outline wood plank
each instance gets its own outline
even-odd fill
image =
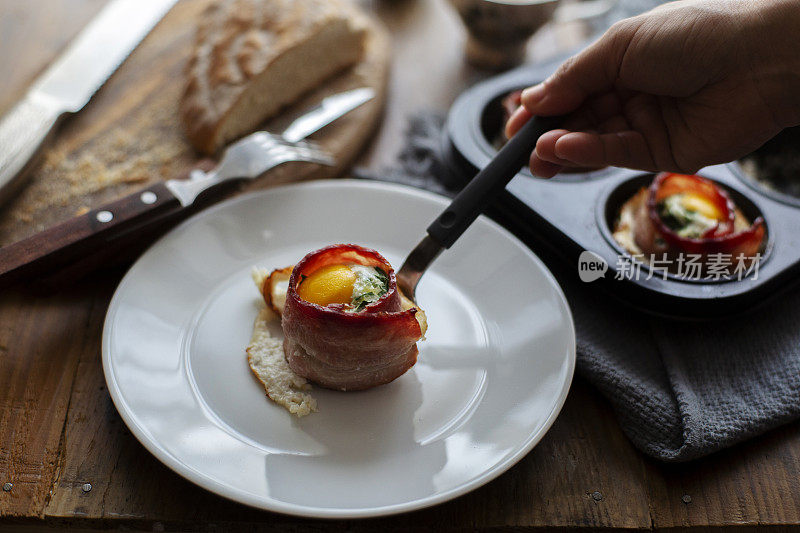
[[[653,522],[656,527],[684,527],[742,525],[777,525],[800,524],[800,429],[800,423],[794,423],[773,431],[762,437],[746,442],[703,459],[680,465],[667,465],[649,462],[648,474]],[[683,501],[687,495],[690,503]]]
[[[7,291],[0,298],[0,443],[0,484],[12,483],[12,490],[0,492],[0,516],[41,516],[60,462],[62,434],[78,360],[98,331],[89,319],[96,310],[92,296],[82,288],[74,288],[53,296],[36,296],[24,291]]]

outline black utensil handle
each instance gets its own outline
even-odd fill
[[[450,204],[427,229],[429,235],[445,248],[449,248],[464,232],[484,209],[495,195],[500,192],[517,173],[526,165],[539,137],[546,132],[554,129],[563,122],[563,117],[533,117],[510,139],[487,165],[475,176],[453,200]]]

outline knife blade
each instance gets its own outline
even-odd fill
[[[0,204],[7,200],[21,183],[33,159],[62,117],[66,114],[79,111],[155,25],[174,4],[177,0],[111,0],[33,84],[23,98],[0,121]]]
[[[325,98],[320,104],[297,119],[284,130],[282,137],[290,142],[300,141],[340,117],[375,97],[374,89],[367,87],[363,87],[339,93]]]

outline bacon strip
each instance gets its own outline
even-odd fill
[[[735,230],[737,211],[733,202],[726,192],[707,179],[694,175],[685,175],[669,173],[660,173],[647,190],[646,199],[636,207],[634,233],[635,242],[646,256],[666,253],[673,256],[680,253],[701,255],[704,259],[711,254],[721,253],[730,254],[735,259],[740,253],[747,257],[754,257],[759,251],[765,235],[765,225],[762,217],[758,217],[749,228],[739,231]],[[658,211],[658,203],[670,196],[679,193],[693,193],[701,196],[715,205],[723,215],[721,221],[699,238],[682,237],[665,224]],[[638,195],[644,200],[644,195]]]
[[[418,353],[416,342],[424,335],[416,316],[417,308],[403,309],[401,295],[397,287],[395,274],[390,264],[377,251],[350,244],[329,246],[307,254],[294,268],[290,277],[285,306],[283,310],[282,325],[285,334],[284,349],[287,362],[295,373],[324,387],[341,390],[361,390],[390,382],[404,373],[415,364]],[[329,265],[348,263],[379,267],[389,274],[388,292],[360,312],[346,312],[343,304],[323,306],[308,302],[299,297],[296,289],[303,275],[309,276],[316,270]]]

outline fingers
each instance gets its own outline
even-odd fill
[[[608,133],[569,132],[558,136],[552,146],[542,147],[541,154],[547,154],[551,152],[557,160],[571,165],[593,167],[613,166],[655,171],[657,167],[653,159],[646,141],[642,134],[635,131],[628,130]],[[540,152],[538,144],[536,152]]]
[[[533,155],[538,159],[561,166],[572,166],[570,161],[559,158],[555,153],[555,145],[560,138],[571,131],[564,129],[559,129],[547,132],[538,139]]]
[[[648,171],[655,171],[659,168],[652,155],[645,137],[639,132],[628,129],[608,132],[588,131],[575,132],[563,129],[549,131],[540,137],[529,161],[530,170],[535,176],[549,178],[568,167],[577,167],[598,168],[610,166],[630,168]]]
[[[584,167],[595,168],[609,166],[633,168],[644,170],[667,169],[676,166],[667,161],[661,152],[669,153],[669,147],[663,125],[658,123],[652,109],[639,105],[630,106],[623,103],[624,110],[648,111],[628,114],[624,113],[608,116],[606,112],[585,112],[592,102],[583,106],[579,113],[568,118],[564,124],[564,128],[549,131],[539,138],[529,161],[532,174],[542,177],[551,177],[566,167]],[[621,110],[620,105],[607,110]]]
[[[549,178],[555,175],[562,170],[562,166],[558,161],[550,150],[546,158],[540,157],[535,149],[531,154],[529,161],[529,167],[533,175],[545,178]],[[507,126],[507,135],[511,136],[530,118],[530,114],[525,110],[521,108],[511,118]],[[545,139],[545,143],[548,147],[552,145],[559,134],[567,133],[567,130],[554,130],[544,134],[539,140]]]
[[[532,115],[566,115],[579,111],[589,97],[593,95],[603,95],[572,118],[568,127],[583,129],[593,123],[603,122],[618,114],[620,109],[620,99],[613,91],[625,52],[633,33],[624,29],[631,27],[615,25],[601,39],[582,52],[564,62],[555,73],[542,83],[526,89],[521,93],[521,105],[512,115],[506,124],[505,133],[508,138],[512,137]],[[532,174],[543,177],[551,177],[560,171],[563,166],[577,165],[558,157],[554,151],[557,140],[568,131],[556,129],[541,138],[529,161]],[[622,127],[618,122],[608,127]]]
[[[570,134],[570,130],[558,129],[546,133],[539,138],[535,149],[531,155],[529,165],[532,174],[537,177],[548,178],[552,177],[562,170],[566,167],[580,167],[580,165],[559,157],[555,153],[555,147],[559,139],[564,136]]]
[[[505,129],[506,137],[510,139],[531,117],[531,113],[521,106],[514,111],[506,124]]]
[[[529,167],[533,175],[542,178],[550,178],[556,175],[562,170],[563,166],[547,161],[543,160],[537,156],[535,150],[531,155],[529,163]]]
[[[569,131],[561,129],[548,132],[541,136],[537,142],[537,146],[530,156],[529,165],[532,174],[537,177],[548,178],[552,177],[562,170],[565,165],[569,165],[569,163],[558,158],[554,153],[553,148],[557,139]]]
[[[579,108],[589,96],[609,91],[614,88],[625,52],[632,36],[629,26],[614,26],[602,38],[580,53],[564,62],[555,73],[542,83],[526,89],[521,94],[522,105],[533,115],[555,115],[571,113]]]

